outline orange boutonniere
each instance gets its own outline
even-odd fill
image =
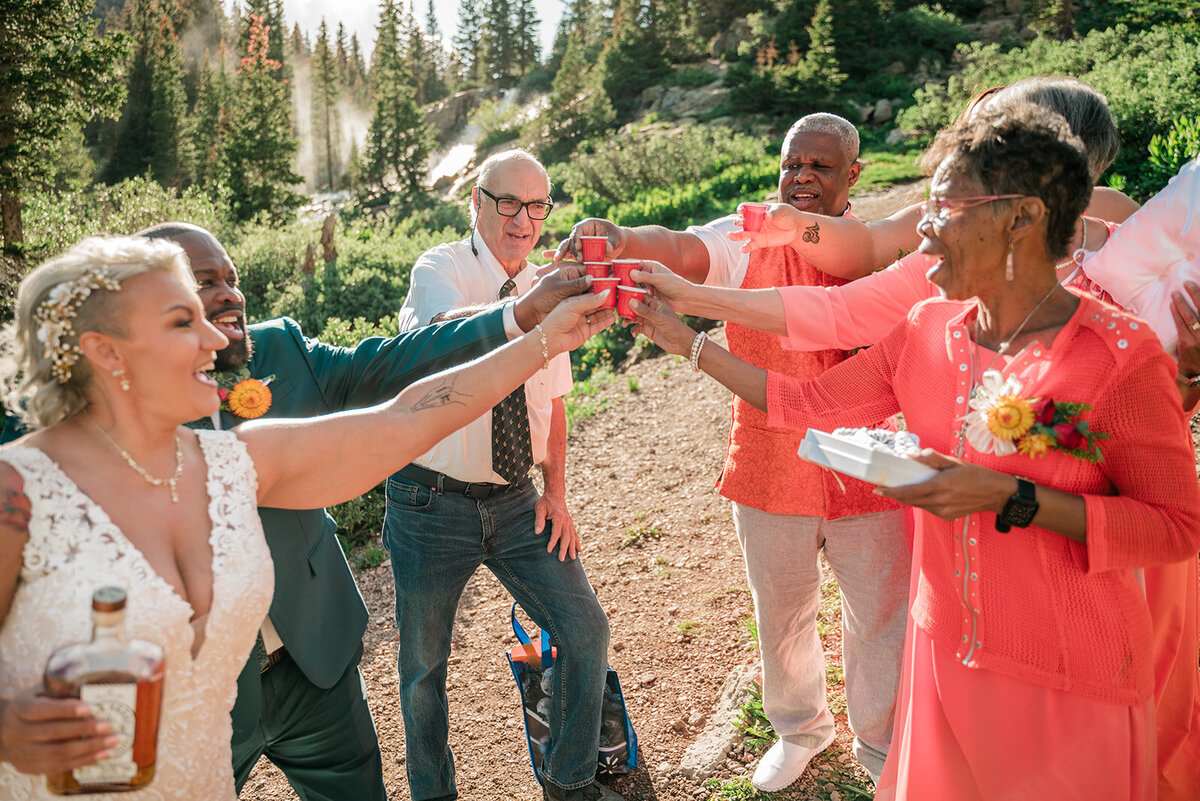
[[[264,382],[253,378],[249,378],[241,381],[230,390],[225,398],[229,411],[242,418],[251,419],[260,417],[270,408],[272,400],[271,391]]]
[[[217,375],[220,409],[231,413],[245,419],[254,419],[263,415],[271,407],[272,395],[268,385],[274,380],[274,375],[261,379],[248,377],[248,370],[244,367],[239,371]]]

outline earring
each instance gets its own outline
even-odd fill
[[[117,379],[122,390],[127,392],[131,389],[131,385],[126,375],[125,371],[121,368],[117,368],[112,371],[113,378]]]
[[[1012,282],[1014,278],[1013,249],[1011,243],[1007,255],[1005,277],[1008,282]]]

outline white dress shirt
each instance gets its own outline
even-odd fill
[[[474,240],[479,255],[472,253],[470,239],[436,246],[422,254],[413,267],[409,293],[399,313],[399,330],[403,332],[429,324],[435,315],[461,308],[494,302],[508,275],[477,234]],[[478,419],[448,436],[413,462],[418,465],[465,482],[507,483],[492,469],[491,446],[491,410]],[[525,383],[534,464],[540,464],[546,457],[553,400],[569,393],[572,383],[569,354],[563,353],[553,358],[549,369],[540,370]],[[515,278],[515,296],[526,294],[535,282],[536,266],[527,262]]]

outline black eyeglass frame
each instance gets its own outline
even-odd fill
[[[554,207],[553,201],[534,200],[530,201],[521,201],[517,198],[505,197],[497,197],[481,186],[475,187],[483,194],[490,198],[495,202],[497,213],[510,218],[518,216],[522,210],[526,211],[527,215],[531,220],[540,221],[547,219]],[[520,204],[514,213],[508,214],[500,209],[500,200]],[[545,216],[537,217],[532,213],[531,208],[534,204],[545,206],[546,210]]]

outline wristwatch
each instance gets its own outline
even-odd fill
[[[1013,526],[1023,528],[1030,525],[1038,510],[1039,506],[1036,496],[1036,485],[1027,479],[1017,476],[1018,489],[1007,501],[1001,513],[997,516],[995,526],[998,532],[1008,532]]]

